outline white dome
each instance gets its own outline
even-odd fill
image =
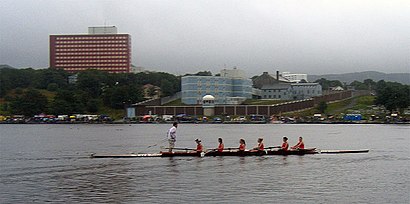
[[[206,95],[201,99],[206,100],[215,100],[215,97],[211,95]]]

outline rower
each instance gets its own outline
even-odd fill
[[[241,138],[239,142],[240,143],[239,147],[239,151],[245,151],[246,145],[245,140]]]
[[[290,148],[292,149],[304,149],[304,145],[303,138],[301,137],[299,137],[299,142],[294,146]]]
[[[196,150],[195,151],[199,153],[203,152],[203,145],[201,144],[201,140],[200,139],[196,139],[195,141],[197,144]]]
[[[260,151],[264,151],[264,149],[263,138],[258,138],[258,142],[257,140],[258,143],[256,147],[254,148],[253,149],[253,150]]]
[[[224,148],[224,146],[222,138],[218,138],[219,145],[218,146],[217,151],[219,152],[223,152]]]
[[[289,145],[287,141],[288,141],[288,138],[287,137],[283,137],[283,142],[281,148],[282,151],[288,151]]]

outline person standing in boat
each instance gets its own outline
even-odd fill
[[[239,143],[240,143],[239,147],[239,151],[241,152],[245,151],[246,145],[245,140],[244,139],[240,139]]]
[[[299,142],[294,146],[290,148],[292,149],[304,149],[304,145],[303,138],[301,137],[299,137]]]
[[[172,127],[169,130],[167,134],[168,139],[169,143],[169,152],[173,152],[172,151],[175,146],[176,138],[177,137],[176,132],[178,124],[177,122],[174,122]]]
[[[218,146],[217,151],[219,152],[223,152],[224,148],[223,139],[222,138],[218,138],[219,145]]]
[[[199,153],[203,152],[203,145],[201,144],[201,140],[200,139],[196,139],[195,142],[197,143],[196,152]]]
[[[282,151],[288,151],[289,145],[287,141],[288,141],[288,138],[287,137],[283,137],[283,142],[281,148]]]

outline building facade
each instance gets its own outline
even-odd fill
[[[283,100],[299,100],[306,99],[322,95],[322,88],[320,84],[316,83],[279,83],[277,84],[271,84],[265,85],[261,88],[262,92],[262,99]]]
[[[181,78],[181,82],[182,102],[186,104],[192,105],[197,104],[202,104],[202,100],[203,96],[208,95],[212,95],[215,99],[215,104],[236,104],[241,102],[247,99],[252,98],[252,84],[251,80],[244,78],[244,75],[236,73],[242,73],[243,72],[232,71],[232,72],[224,70],[226,71],[221,71],[221,76],[185,76]]]
[[[280,75],[288,80],[293,83],[298,83],[302,81],[307,82],[307,74],[296,74],[288,72],[284,72]]]
[[[94,69],[114,73],[129,73],[131,70],[131,36],[128,34],[121,34],[117,33],[117,28],[113,26],[108,27],[89,27],[89,31],[88,34],[66,34],[50,35],[50,68],[63,69],[69,72],[77,72],[90,69]]]

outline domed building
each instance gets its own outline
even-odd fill
[[[215,97],[211,95],[204,95],[202,99],[202,104],[204,115],[205,116],[212,116],[214,115],[215,101]]]

